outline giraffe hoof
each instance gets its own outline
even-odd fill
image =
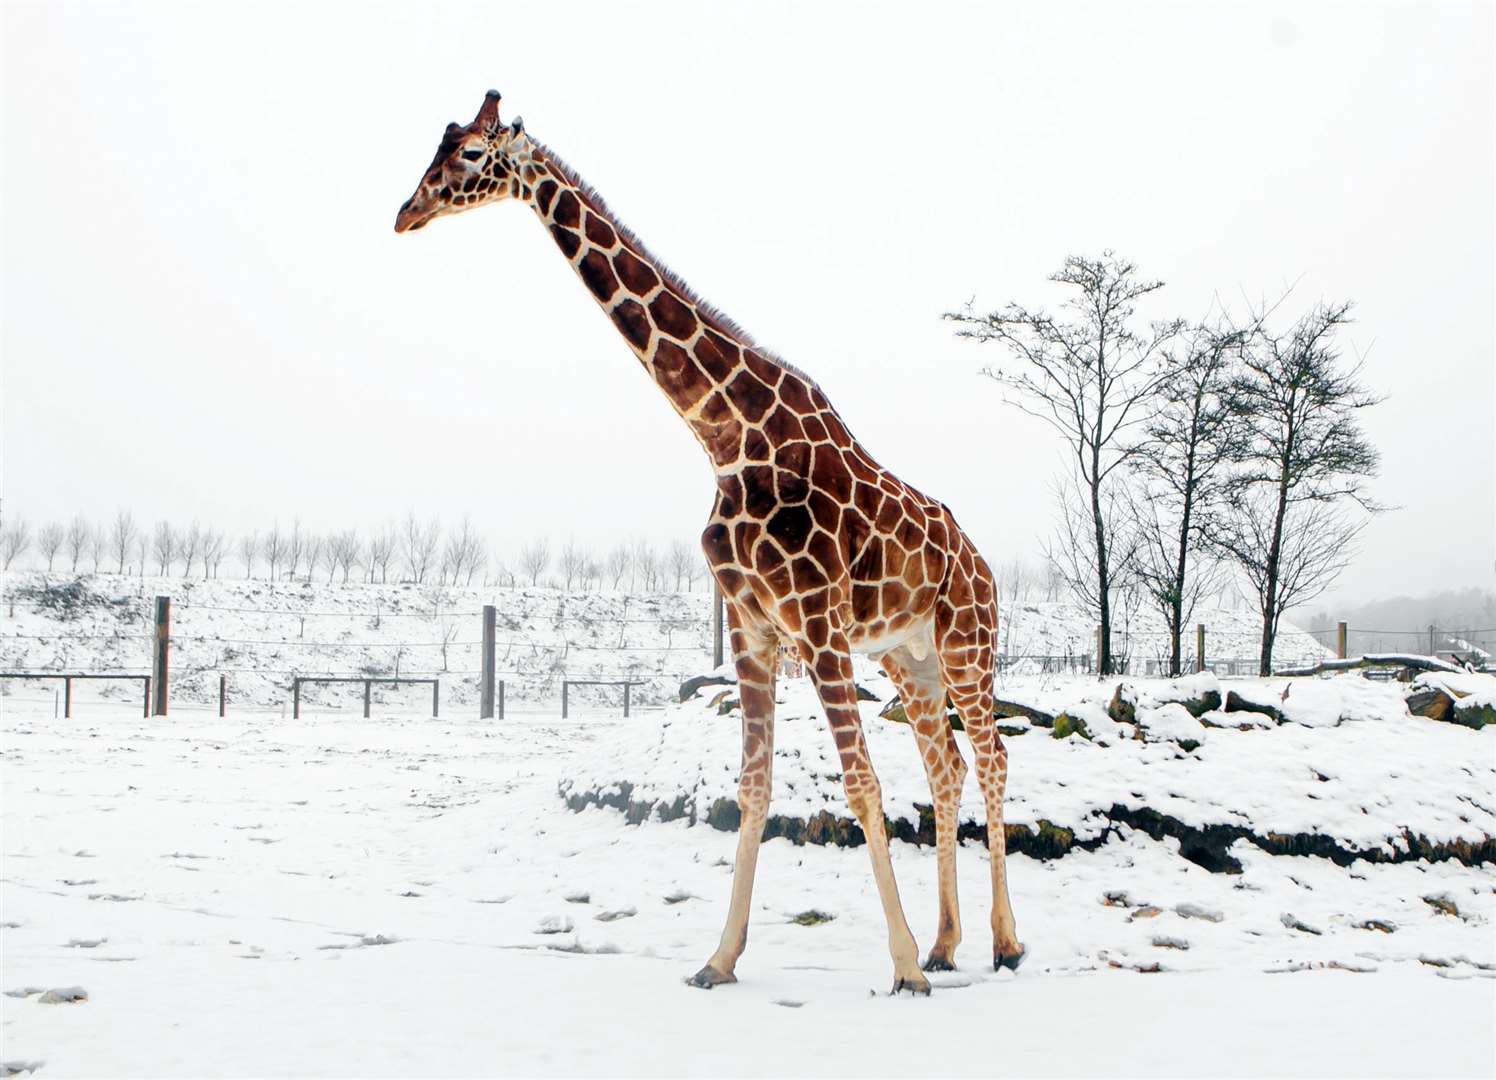
[[[896,996],[902,991],[908,991],[913,995],[931,996],[931,984],[921,975],[896,977],[889,996]]]
[[[711,989],[719,985],[736,983],[735,975],[731,973],[722,974],[708,964],[694,975],[684,980],[687,985],[704,989]]]
[[[956,967],[953,957],[932,950],[930,954],[923,965],[923,971],[928,972],[955,971]]]
[[[1003,967],[1016,972],[1026,955],[1026,947],[1019,945],[1016,952],[1012,953],[995,952],[994,957],[994,971],[1000,971]]]

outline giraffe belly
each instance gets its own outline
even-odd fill
[[[934,651],[933,619],[927,617],[896,628],[855,628],[847,637],[852,651],[877,658],[900,647],[907,647],[916,660],[923,660]]]

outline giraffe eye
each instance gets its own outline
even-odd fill
[[[463,150],[460,155],[464,160],[471,161],[476,161],[484,155],[482,149]]]

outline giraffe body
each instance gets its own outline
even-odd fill
[[[743,757],[739,788],[740,832],[728,918],[718,950],[690,982],[703,988],[731,981],[744,946],[757,853],[769,804],[773,753],[774,682],[780,642],[794,649],[817,688],[841,759],[847,803],[864,831],[888,928],[896,990],[929,991],[894,881],[879,787],[861,730],[850,657],[854,650],[876,656],[900,692],[929,779],[935,810],[940,887],[939,926],[925,969],[950,969],[961,934],[955,880],[956,818],[966,768],[945,713],[948,697],[968,731],[988,815],[994,966],[1016,967],[1021,957],[1006,887],[1002,811],[1007,759],[992,712],[996,603],[991,571],[946,507],[896,478],[859,446],[817,385],[805,374],[767,351],[660,265],[563,161],[515,124],[499,123],[497,93],[490,92],[472,125],[449,125],[433,162],[397,218],[397,232],[421,228],[434,218],[511,197],[529,203],[579,277],[706,451],[716,478],[716,500],[701,543],[725,599],[742,710]]]

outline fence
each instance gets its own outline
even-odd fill
[[[308,592],[306,606],[293,606],[301,590],[242,587],[238,592],[271,592],[268,602],[213,603],[224,598],[99,596],[74,583],[12,592],[7,598],[13,617],[18,602],[33,601],[14,633],[0,632],[0,670],[41,667],[45,676],[84,669],[148,673],[153,694],[147,707],[157,715],[168,715],[172,696],[204,704],[216,697],[221,716],[231,694],[238,705],[311,705],[346,699],[349,690],[363,689],[366,703],[373,697],[366,683],[385,688],[423,679],[447,683],[452,703],[475,702],[480,718],[502,717],[516,701],[539,706],[564,694],[571,710],[582,704],[630,710],[672,697],[683,678],[700,672],[720,655],[720,606],[715,620],[703,596],[593,596],[517,590],[506,605],[422,604],[422,594],[350,609],[329,610]]]

